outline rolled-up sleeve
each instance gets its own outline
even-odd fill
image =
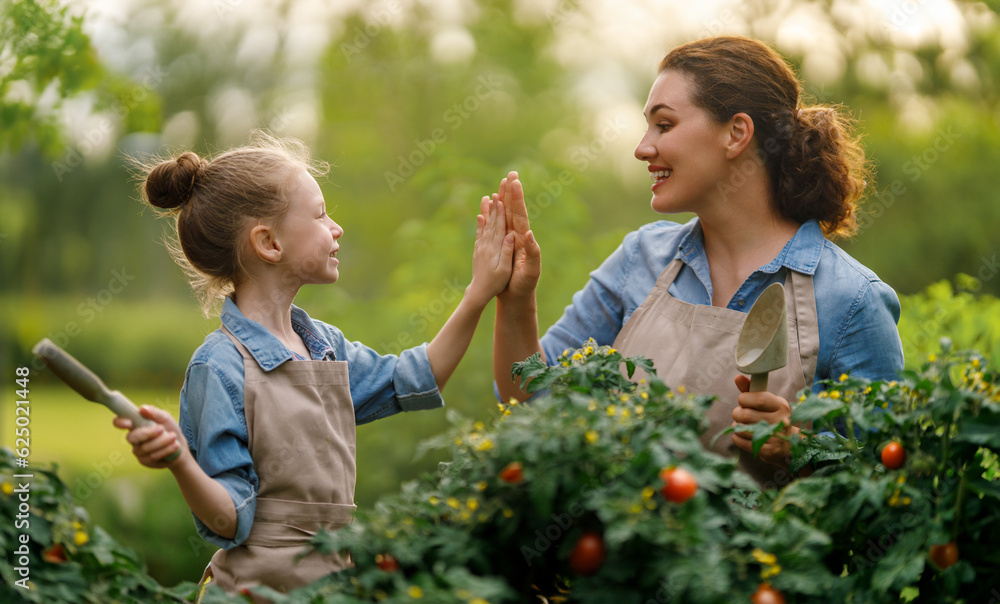
[[[258,481],[247,445],[248,434],[242,409],[243,384],[203,363],[194,363],[189,367],[181,395],[180,425],[194,457],[206,474],[221,484],[229,494],[236,509],[237,523],[235,536],[231,539],[224,538],[195,515],[194,519],[198,534],[207,541],[225,549],[230,549],[244,542],[251,531],[255,512]],[[220,525],[219,530],[230,528]]]
[[[346,356],[338,354],[338,358],[347,360],[350,379],[351,396],[354,402],[356,422],[362,424],[392,415],[399,412],[425,410],[443,407],[444,402],[435,380],[427,354],[427,344],[402,351],[399,355],[382,355],[360,343],[342,340]]]

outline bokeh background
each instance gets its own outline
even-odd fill
[[[1000,162],[1000,5],[997,1],[919,0],[701,0],[376,0],[95,0],[62,4],[51,0],[3,0],[0,29],[0,366],[9,383],[1,391],[0,446],[13,446],[14,367],[31,365],[30,348],[43,336],[56,341],[137,402],[159,405],[175,412],[187,359],[218,320],[206,318],[161,244],[169,223],[141,206],[129,159],[189,149],[208,155],[245,142],[254,127],[301,139],[333,167],[322,185],[332,217],[344,227],[339,283],[303,289],[296,302],[317,318],[338,325],[347,336],[388,354],[433,338],[469,281],[478,200],[511,168],[520,171],[544,265],[539,291],[540,325],[548,326],[627,232],[661,217],[650,211],[647,170],[631,153],[645,126],[641,111],[659,59],[676,43],[723,33],[750,35],[772,43],[793,63],[804,81],[808,102],[841,103],[857,117],[877,173],[857,237],[841,245],[900,292],[905,313],[900,325],[909,364],[920,361],[943,331],[1000,341],[1000,318],[978,311],[1000,291],[1000,201],[996,172]],[[140,468],[105,410],[81,399],[43,370],[31,375],[31,462],[57,467],[93,520],[143,555],[153,575],[166,585],[196,579],[213,551],[195,535],[190,515],[169,474]],[[439,463],[433,453],[417,456],[418,444],[460,418],[485,418],[495,411],[491,382],[491,308],[445,394],[449,410],[403,415],[359,427],[357,502],[364,507]]]

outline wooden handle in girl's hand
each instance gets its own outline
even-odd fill
[[[43,361],[53,373],[87,400],[101,404],[107,407],[118,416],[132,420],[134,428],[154,423],[141,416],[137,407],[121,392],[109,390],[100,378],[81,363],[47,338],[44,338],[35,345],[32,352]],[[180,452],[176,451],[166,458],[168,462],[177,458]]]

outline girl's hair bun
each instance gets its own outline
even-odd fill
[[[179,208],[190,200],[195,190],[199,178],[207,165],[198,155],[192,152],[185,152],[174,159],[165,161],[157,165],[151,170],[146,178],[144,186],[145,197],[151,205],[161,209],[170,210]]]

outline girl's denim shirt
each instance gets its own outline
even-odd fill
[[[816,220],[805,223],[774,259],[751,274],[728,303],[727,308],[747,313],[764,288],[775,282],[784,282],[788,269],[813,276],[820,346],[813,390],[821,389],[818,380],[837,379],[844,373],[873,380],[894,380],[903,366],[903,350],[896,325],[900,315],[900,304],[895,292],[875,274],[825,238]],[[591,276],[585,287],[575,295],[563,315],[540,340],[548,363],[555,363],[564,349],[575,349],[591,336],[600,345],[610,345],[635,310],[645,301],[660,274],[673,259],[679,258],[684,265],[668,291],[676,299],[693,304],[711,305],[712,287],[700,222],[695,218],[685,224],[663,221],[648,224],[627,235],[622,243]]]
[[[194,517],[198,533],[206,540],[227,550],[245,541],[250,532],[255,512],[258,481],[247,445],[248,434],[244,412],[244,360],[237,348],[220,328],[207,336],[190,361],[180,396],[180,427],[197,462],[206,473],[224,486],[233,500],[237,514],[237,530],[233,539],[224,539]],[[310,318],[301,308],[293,306],[291,312],[293,328],[302,338],[314,360],[347,360],[351,392],[357,424],[361,424],[402,412],[438,408],[444,405],[427,357],[426,344],[404,351],[398,356],[380,354],[358,342],[348,342],[338,328]],[[296,358],[290,350],[258,323],[243,316],[231,298],[226,298],[221,315],[222,324],[244,345],[265,372]]]

